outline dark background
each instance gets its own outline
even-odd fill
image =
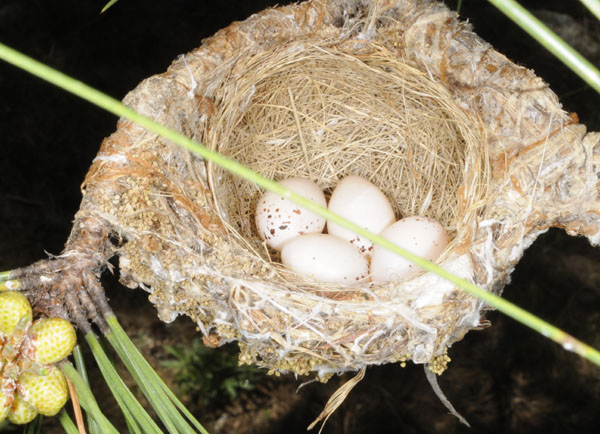
[[[425,380],[420,365],[372,367],[325,428],[323,433],[569,433],[600,432],[600,369],[498,313],[491,313],[492,328],[471,333],[449,351],[453,361],[439,381],[447,396],[474,427],[470,430],[460,425],[437,400]],[[0,61],[0,271],[22,266],[61,251],[80,200],[79,186],[103,138],[114,132],[116,119],[98,108]],[[276,2],[260,1],[121,0],[104,15],[98,14],[105,0],[0,0],[0,41],[120,99],[146,77],[164,71],[175,57],[197,47],[202,39],[235,20],[242,19]],[[503,296],[598,348],[600,344],[600,249],[591,248],[585,239],[573,239],[554,229],[541,237],[525,254]],[[254,391],[239,393],[234,400],[215,399],[219,406],[200,405],[194,398],[187,402],[212,432],[302,433],[321,409],[332,392],[350,377],[334,378],[327,385],[311,384],[295,392],[301,381],[289,376],[258,380]],[[599,96],[484,0],[464,0],[461,15],[472,23],[477,33],[514,61],[536,70],[560,97],[567,111],[576,112],[591,131],[600,129]],[[163,346],[173,341],[190,342],[198,338],[190,321],[182,318],[169,326],[159,323],[143,292],[126,290],[108,276],[106,285],[119,317],[151,360],[159,365],[166,356]],[[521,2],[551,24],[598,65],[600,57],[600,26],[578,1],[542,0]],[[109,398],[101,398],[109,413],[114,407]],[[161,369],[167,380],[173,380],[174,373]],[[42,432],[55,432],[52,423]],[[457,1],[447,1],[454,8]]]

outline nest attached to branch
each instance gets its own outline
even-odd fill
[[[276,180],[293,176],[309,177],[328,192],[343,177],[355,173],[372,181],[391,199],[398,217],[422,214],[442,222],[453,240],[438,262],[444,269],[498,293],[527,246],[544,230],[554,225],[599,242],[597,183],[598,138],[561,109],[555,94],[530,71],[509,61],[479,38],[446,7],[430,0],[316,0],[265,11],[215,34],[194,51],[176,60],[166,73],[145,80],[125,98],[125,104]],[[69,269],[73,280],[84,264],[98,273],[116,253],[124,285],[147,289],[161,319],[169,322],[182,313],[195,320],[207,345],[216,346],[237,339],[241,348],[240,361],[265,366],[273,372],[315,373],[319,379],[371,365],[409,360],[425,364],[439,374],[447,367],[446,348],[483,323],[483,303],[429,272],[409,280],[351,288],[319,283],[286,271],[260,240],[254,226],[254,209],[259,189],[126,120],[119,121],[118,130],[104,141],[83,185],[83,201],[59,267],[44,277],[56,285]]]

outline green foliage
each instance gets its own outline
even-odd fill
[[[255,366],[239,366],[236,345],[231,345],[215,349],[209,348],[203,345],[200,338],[195,338],[190,345],[169,346],[165,348],[174,358],[162,362],[163,366],[174,372],[180,394],[185,395],[187,400],[191,399],[199,403],[203,407],[215,408],[228,403],[235,399],[241,390],[252,391],[264,376],[265,371]]]
[[[115,4],[118,0],[111,0],[102,8],[101,13],[102,13],[106,12],[109,8]]]

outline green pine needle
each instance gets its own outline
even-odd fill
[[[111,343],[138,384],[159,415],[164,414],[167,420],[160,416],[170,433],[174,434],[181,433],[195,433],[194,428],[185,420],[184,416],[190,421],[197,430],[205,434],[209,434],[202,426],[176,397],[144,358],[131,341],[122,328],[113,314],[106,319],[111,331],[106,336],[107,340]]]
[[[93,394],[77,370],[72,366],[70,362],[66,361],[60,365],[62,371],[65,375],[70,380],[74,387],[81,407],[95,420],[102,434],[119,434],[110,421],[104,416],[97,403]]]
[[[119,375],[114,366],[110,361],[99,342],[93,333],[87,333],[85,336],[87,342],[106,381],[118,404],[122,410],[128,424],[137,432],[143,432],[147,434],[163,434],[160,429],[137,400]]]
[[[80,346],[76,345],[73,351],[73,355],[75,362],[76,368],[86,385],[90,388],[90,385],[84,360],[83,353]],[[87,421],[89,434],[102,434],[100,431],[98,426],[94,420],[90,415],[87,415]]]
[[[584,4],[590,11],[591,13],[595,15],[598,20],[600,20],[600,0],[580,0],[580,2]]]
[[[103,13],[116,3],[119,0],[110,0],[102,9],[100,13]]]
[[[168,398],[184,415],[196,428],[201,434],[209,434],[201,424],[189,411],[165,383],[156,373],[130,340],[115,316],[111,315],[106,320],[112,332],[116,335],[123,345],[130,348],[130,352],[135,358],[137,363],[144,368],[145,374],[154,379]]]
[[[77,370],[80,374],[85,383],[85,384],[89,386],[89,379],[87,374],[87,370],[84,362],[83,353],[80,346],[76,345],[73,351],[73,355],[75,362]]]
[[[59,414],[58,418],[62,426],[66,433],[67,434],[79,434],[79,432],[76,426],[67,412],[63,409]]]
[[[110,333],[105,336],[109,342],[113,347],[153,408],[156,412],[169,433],[176,434],[179,432],[176,417],[171,409],[168,409],[158,395],[159,390],[144,374],[141,370],[140,366],[133,362],[129,352],[125,350],[119,341]],[[184,426],[181,434],[189,432]]]
[[[572,70],[583,80],[600,94],[600,71],[592,64],[526,9],[519,4],[516,0],[488,0],[496,7],[566,65]],[[598,1],[580,0],[590,4],[594,3],[598,8]]]

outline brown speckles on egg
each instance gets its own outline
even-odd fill
[[[296,204],[278,194],[266,192],[259,201],[259,205],[255,217],[258,233],[262,235],[271,233],[271,237],[267,241],[267,245],[279,251],[283,246],[283,244],[300,233],[320,233],[325,225],[325,219],[303,209]],[[306,179],[293,178],[279,182],[281,185],[300,195],[315,201],[321,205],[326,206],[325,199],[321,190],[315,183]]]

